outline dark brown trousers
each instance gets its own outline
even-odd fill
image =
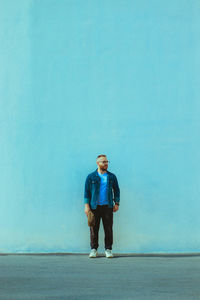
[[[102,218],[105,236],[104,243],[105,241],[105,249],[109,249],[112,250],[113,238],[113,208],[109,208],[108,205],[102,205],[101,207],[99,204],[95,210],[92,209],[93,214],[94,212],[95,220],[95,225],[94,227],[90,227],[90,241],[91,249],[97,249],[99,245],[98,241],[100,222]]]

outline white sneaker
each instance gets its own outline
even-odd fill
[[[96,249],[92,249],[89,255],[89,258],[96,258],[98,255],[98,253]]]
[[[109,249],[107,249],[105,250],[106,258],[113,258],[114,257],[111,250]]]

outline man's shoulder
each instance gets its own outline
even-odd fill
[[[97,170],[93,171],[93,172],[88,174],[87,179],[90,179],[96,176],[97,174]]]
[[[109,171],[107,171],[108,175],[111,177],[117,178],[115,177],[117,176],[113,173]]]

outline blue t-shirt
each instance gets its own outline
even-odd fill
[[[98,205],[106,205],[108,204],[107,193],[107,178],[108,174],[106,173],[102,174],[98,172],[98,174],[100,177],[101,178],[100,189],[98,200]]]

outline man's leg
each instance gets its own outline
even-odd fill
[[[98,238],[100,222],[100,212],[98,207],[98,205],[96,210],[92,210],[93,214],[94,212],[95,220],[95,225],[94,227],[90,227],[90,241],[91,249],[96,249],[96,251],[99,245],[98,242]]]
[[[103,224],[105,235],[105,249],[109,249],[112,250],[113,238],[113,208],[109,208],[108,206],[103,206],[102,213],[102,218]]]

